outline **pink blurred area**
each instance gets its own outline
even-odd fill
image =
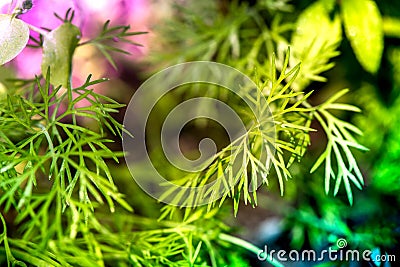
[[[19,16],[20,19],[36,27],[41,28],[54,29],[63,23],[52,14],[56,13],[63,18],[69,8],[73,9],[75,13],[73,23],[81,29],[82,33],[82,42],[93,37],[100,31],[105,21],[110,20],[112,25],[130,25],[132,31],[147,31],[149,27],[150,4],[150,0],[39,0],[33,0],[33,7],[25,13]],[[111,66],[99,52],[92,45],[87,45],[77,48],[74,60],[74,64],[73,79],[74,85],[78,85],[85,80],[88,74],[92,74],[94,78],[110,77],[114,77],[118,76],[118,71],[112,70]],[[19,78],[31,78],[40,73],[41,49],[30,48],[26,47],[9,65],[15,69],[16,73]],[[138,35],[132,37],[132,41],[142,44],[143,47],[122,43],[116,43],[118,47],[128,51],[132,54],[126,57],[130,60],[135,60],[139,59],[145,55],[147,51],[147,35]],[[11,0],[0,0],[0,13],[7,13]],[[14,5],[20,6],[23,1],[13,1]],[[31,31],[33,38],[38,36],[37,32]],[[118,57],[116,57],[118,66]]]

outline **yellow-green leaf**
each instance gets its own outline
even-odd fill
[[[14,18],[10,15],[4,14],[0,14],[0,66],[8,62],[17,56],[25,47],[29,39],[29,29],[26,23],[18,19]]]
[[[383,17],[383,30],[385,35],[391,37],[400,38],[400,19],[392,17]]]
[[[296,24],[296,29],[292,38],[292,46],[295,50],[294,52],[299,54],[311,52],[312,53],[318,53],[324,46],[328,46],[340,42],[342,33],[341,30],[340,17],[335,16],[331,19],[329,14],[333,9],[333,5],[325,2],[329,1],[317,1],[304,10],[299,17]]]
[[[312,80],[325,81],[324,77],[318,75],[334,66],[329,64],[329,60],[333,57],[337,56],[336,48],[340,43],[342,39],[342,33],[341,22],[339,14],[333,14],[332,18],[329,13],[334,12],[334,6],[335,2],[331,0],[320,0],[312,4],[301,13],[296,23],[296,28],[291,41],[291,45],[293,53],[293,59],[302,62],[301,70],[299,77],[295,80],[293,85],[295,89],[304,89]]]
[[[383,50],[383,29],[382,18],[375,2],[370,0],[348,0],[344,1],[341,1],[342,5],[341,9],[347,38],[348,38],[358,60],[364,69],[371,73],[376,73],[379,67]]]
[[[50,82],[56,86],[62,85],[63,87],[67,87],[71,76],[72,68],[72,57],[81,35],[79,28],[78,28],[70,23],[65,23],[60,26],[45,36],[43,44],[43,56],[41,68],[42,68],[42,73],[47,73],[47,70],[50,66]]]
[[[7,94],[7,90],[6,86],[2,83],[0,81],[0,99],[6,95]]]

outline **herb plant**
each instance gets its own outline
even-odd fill
[[[388,226],[378,221],[379,205],[374,206],[369,216],[364,206],[371,191],[376,203],[384,203],[384,197],[395,197],[399,191],[396,164],[399,155],[396,128],[399,80],[392,76],[394,101],[386,106],[375,97],[377,85],[369,81],[349,83],[361,87],[347,89],[332,78],[338,68],[346,68],[339,58],[342,52],[353,53],[352,62],[364,76],[378,77],[382,71],[381,61],[388,55],[384,45],[384,36],[399,38],[400,21],[382,16],[376,2],[369,0],[335,1],[327,0],[290,2],[286,0],[235,1],[215,0],[178,2],[173,7],[173,16],[157,28],[159,52],[156,45],[144,63],[150,67],[142,76],[174,64],[196,60],[220,62],[236,68],[251,78],[257,86],[253,99],[256,106],[262,111],[261,97],[272,111],[264,121],[272,121],[275,130],[272,143],[270,133],[257,125],[242,103],[220,88],[191,85],[179,89],[159,102],[157,107],[163,114],[149,117],[150,132],[157,132],[162,125],[165,113],[185,99],[204,95],[229,103],[246,123],[246,134],[234,142],[223,145],[202,171],[189,174],[177,171],[161,155],[159,143],[149,134],[150,157],[168,179],[178,185],[195,187],[220,178],[207,194],[212,195],[228,184],[230,189],[219,199],[204,206],[161,204],[148,196],[134,183],[123,159],[124,154],[119,145],[123,134],[129,135],[118,117],[125,105],[92,89],[106,82],[108,78],[94,79],[89,72],[85,81],[77,86],[72,80],[73,60],[78,46],[93,46],[118,71],[115,54],[129,54],[119,44],[139,45],[134,39],[145,32],[130,31],[130,26],[113,26],[109,20],[105,22],[98,35],[82,42],[81,29],[74,24],[75,12],[70,8],[64,15],[54,14],[62,24],[54,29],[39,28],[20,19],[20,15],[34,9],[34,1],[20,1],[12,12],[0,15],[0,64],[5,64],[13,60],[27,45],[42,50],[41,74],[31,79],[0,79],[0,216],[2,228],[0,236],[0,264],[11,266],[250,266],[258,255],[263,257],[271,266],[285,266],[282,262],[261,252],[259,247],[234,233],[236,217],[245,205],[260,206],[273,202],[274,192],[278,192],[282,209],[277,211],[284,225],[280,232],[289,236],[288,248],[303,249],[306,245],[315,250],[334,243],[342,236],[356,249],[374,249],[374,253],[384,254],[395,250],[399,215],[388,216]],[[196,203],[196,196],[185,197],[184,191],[165,191],[164,198],[173,197],[177,203]],[[273,144],[274,154],[265,161],[260,160],[263,142]],[[370,152],[379,159],[365,180],[365,170]],[[389,63],[398,67],[399,47],[390,47]],[[229,165],[231,154],[242,155],[240,167]],[[193,129],[213,129],[213,125],[197,121]],[[383,127],[387,131],[371,140],[369,133]],[[367,219],[359,223],[352,205]],[[391,118],[391,122],[378,122],[383,113]],[[251,188],[261,176],[263,185],[259,188]],[[364,116],[357,105],[369,109]],[[372,190],[360,193],[370,183]],[[32,29],[39,37],[29,36]],[[373,231],[377,232],[382,238],[375,238]],[[282,246],[279,239],[272,245]],[[367,129],[371,117],[374,123]],[[330,90],[320,90],[328,85]]]

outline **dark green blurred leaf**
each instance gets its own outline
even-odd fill
[[[358,60],[365,70],[372,73],[376,73],[380,65],[383,49],[383,28],[382,19],[376,3],[370,0],[348,0],[346,1],[341,1],[342,7],[342,16],[344,21],[344,25],[347,37],[350,41],[351,45]]]
[[[67,87],[71,75],[72,67],[72,57],[81,35],[79,28],[78,28],[70,23],[64,23],[59,27],[52,31],[44,38],[43,47],[43,58],[41,67],[43,73],[47,73],[48,66],[50,68],[50,80],[53,85]]]
[[[29,39],[29,29],[26,23],[18,19],[14,18],[10,15],[0,14],[0,66],[8,62],[17,56],[25,47]]]

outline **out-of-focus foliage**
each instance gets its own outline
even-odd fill
[[[16,266],[245,266],[262,264],[256,258],[259,248],[244,239],[232,236],[234,219],[228,212],[239,213],[243,204],[264,206],[282,222],[274,240],[260,235],[260,248],[267,242],[270,249],[314,249],[318,251],[335,246],[338,239],[343,237],[347,242],[346,249],[373,250],[375,254],[389,255],[398,252],[400,236],[399,193],[400,136],[397,129],[400,122],[400,47],[400,5],[393,1],[349,0],[327,0],[309,1],[267,0],[251,1],[206,0],[202,1],[179,1],[174,3],[171,16],[160,25],[157,46],[162,50],[148,55],[151,71],[176,63],[195,60],[207,60],[225,63],[242,71],[254,80],[258,87],[256,96],[265,97],[271,109],[276,129],[276,155],[271,159],[271,171],[266,170],[263,162],[257,161],[258,145],[267,134],[249,124],[247,136],[238,144],[226,144],[204,173],[184,177],[167,165],[156,146],[151,157],[166,176],[178,183],[196,185],[220,173],[226,181],[235,180],[240,182],[219,201],[203,207],[185,209],[157,203],[134,184],[126,167],[119,164],[119,147],[111,142],[120,138],[123,128],[115,117],[123,106],[112,99],[93,91],[92,87],[105,81],[88,79],[76,87],[71,84],[73,58],[78,48],[91,43],[115,69],[114,52],[127,53],[116,41],[135,44],[130,37],[144,32],[131,32],[128,26],[111,26],[107,21],[97,36],[80,42],[78,27],[73,26],[73,11],[68,11],[59,28],[54,30],[37,29],[40,36],[32,41],[45,52],[41,75],[28,80],[4,80],[12,75],[6,67],[0,74],[0,265]],[[159,102],[160,108],[167,110],[184,98],[198,96],[197,86],[189,87]],[[226,165],[227,159],[223,151],[236,150],[244,151],[246,160],[236,174]],[[226,101],[246,115],[240,103],[219,88],[209,88],[204,95]],[[250,193],[248,187],[260,174],[266,186]],[[215,130],[206,123],[200,122],[193,127],[192,133]],[[2,56],[3,63],[18,53],[21,40],[17,40],[16,49]],[[156,132],[163,119],[156,116],[148,121]],[[349,262],[324,262],[323,266],[341,266]],[[268,263],[274,266],[285,265],[275,259],[268,258]],[[0,38],[0,46],[9,45]]]
[[[286,182],[283,208],[277,213],[284,218],[285,229],[276,243],[267,243],[275,248],[320,249],[335,245],[338,238],[346,238],[349,249],[368,249],[393,255],[398,247],[399,227],[398,196],[398,136],[396,129],[399,123],[398,118],[399,75],[397,39],[400,31],[399,14],[389,1],[336,1],[330,0],[306,1],[279,1],[220,1],[206,7],[193,3],[180,5],[174,17],[163,29],[163,35],[169,49],[156,55],[155,60],[163,65],[192,60],[214,60],[234,66],[258,81],[269,81],[271,70],[265,62],[275,53],[275,68],[279,70],[295,69],[297,63],[301,62],[300,70],[295,79],[285,79],[296,92],[313,93],[307,100],[318,110],[313,113],[314,122],[307,126],[319,131],[308,131],[309,138],[304,139],[304,148],[312,150],[309,155],[306,151],[300,162],[288,168],[293,181]],[[324,115],[324,106],[330,106],[329,95],[341,96],[345,91],[339,91],[344,87],[349,87],[348,93],[343,96],[344,102],[352,102],[355,106],[342,103],[331,103],[336,110]],[[354,201],[354,207],[349,207],[340,199],[333,199],[323,194],[329,192],[333,182],[333,194],[346,195],[350,202]],[[288,45],[291,52],[288,67],[283,59]],[[351,183],[359,188],[366,187],[365,191],[353,193]],[[360,146],[349,133],[360,134]],[[350,152],[350,148],[358,148],[366,152]],[[270,181],[269,188],[276,186],[280,182]],[[301,152],[299,139],[294,143]],[[310,175],[307,165],[314,166]],[[345,110],[359,112],[354,116]],[[362,176],[367,178],[364,186],[361,180]],[[277,11],[276,6],[286,6]],[[342,184],[345,190],[339,190]]]
[[[352,186],[362,189],[364,181],[360,170],[352,153],[353,149],[367,150],[364,146],[358,144],[354,136],[361,134],[360,130],[350,123],[339,119],[335,114],[336,110],[359,112],[359,108],[337,101],[348,91],[342,90],[320,105],[312,105],[308,99],[318,92],[309,91],[307,87],[311,82],[327,80],[322,74],[334,66],[333,58],[339,55],[338,47],[342,39],[341,23],[340,15],[335,8],[336,4],[331,1],[317,1],[303,12],[296,21],[283,21],[286,12],[278,12],[273,8],[260,2],[250,5],[246,2],[237,1],[216,3],[210,0],[210,5],[202,5],[189,3],[178,6],[176,16],[164,29],[163,35],[169,47],[173,47],[172,51],[163,51],[157,57],[164,65],[166,61],[170,64],[193,60],[214,60],[237,68],[254,79],[271,108],[276,129],[276,156],[271,160],[282,194],[284,190],[284,181],[292,177],[290,166],[305,155],[309,144],[312,121],[319,121],[327,137],[327,146],[310,170],[314,172],[319,166],[324,166],[325,174],[325,190],[328,194],[333,183],[333,195],[338,194],[340,187],[344,187],[350,204],[353,202]],[[255,181],[258,171],[249,171],[249,165],[261,170],[258,162],[243,165],[239,179]],[[217,163],[209,166],[208,173],[222,172],[218,168],[225,169],[227,181],[234,180],[230,174],[229,167],[221,166]],[[255,193],[252,197],[245,189],[242,193],[245,203],[257,204]],[[227,195],[234,200],[234,209],[236,214],[239,203],[239,196]],[[191,177],[179,179],[181,184],[187,184]],[[284,53],[290,45],[292,55]],[[271,175],[263,174],[269,178],[263,181],[268,184]],[[247,173],[252,174],[247,179]]]
[[[358,60],[364,68],[366,70],[372,73],[376,73],[379,67],[383,50],[383,28],[382,19],[378,8],[375,2],[370,0],[354,0],[350,1],[345,1],[341,2],[342,17],[344,22],[344,26],[346,31],[346,35],[352,46],[354,52]]]

